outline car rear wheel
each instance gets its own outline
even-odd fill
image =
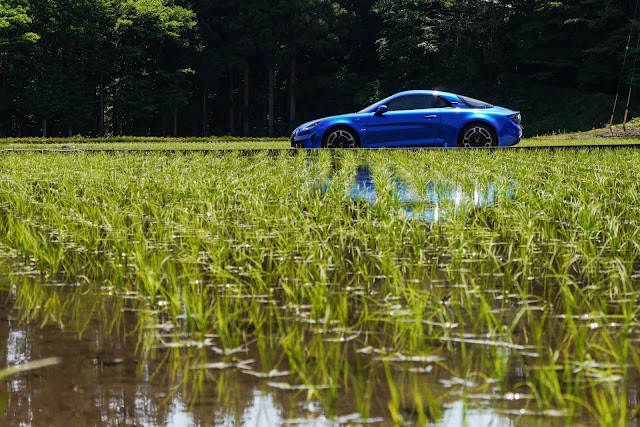
[[[356,134],[350,130],[346,128],[341,127],[330,130],[326,135],[323,141],[323,147],[332,149],[351,148],[359,148],[360,146],[358,138]]]
[[[476,148],[492,147],[498,145],[498,140],[494,130],[488,125],[481,123],[473,123],[464,127],[460,134],[458,141],[458,145],[462,147]]]

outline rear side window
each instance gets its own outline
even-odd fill
[[[432,108],[433,102],[433,97],[429,95],[405,95],[392,100],[387,103],[388,111],[399,111],[408,110],[427,109]]]
[[[438,96],[435,101],[434,103],[434,107],[432,108],[447,108],[452,107],[452,105],[449,101],[444,98]]]
[[[458,94],[458,98],[466,105],[471,108],[490,108],[494,106],[490,104],[483,101],[459,95]]]

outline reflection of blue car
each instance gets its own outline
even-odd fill
[[[482,101],[446,92],[416,90],[399,93],[377,102],[357,113],[328,117],[303,124],[293,131],[290,144],[295,148],[342,148],[438,146],[443,147],[476,147],[509,146],[517,144],[522,136],[521,117],[518,112],[495,106]]]

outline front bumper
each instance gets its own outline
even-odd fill
[[[302,132],[296,133],[292,134],[290,141],[292,148],[321,148],[320,139],[316,137],[318,136],[318,132]]]

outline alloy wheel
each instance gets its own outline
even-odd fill
[[[490,130],[483,126],[473,126],[466,131],[463,137],[462,143],[464,147],[490,147],[494,145],[494,138]]]
[[[349,131],[342,129],[336,129],[329,134],[326,139],[326,148],[357,148],[357,143],[355,138],[353,134]]]

